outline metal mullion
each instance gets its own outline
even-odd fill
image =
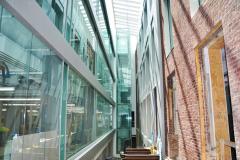
[[[83,1],[82,1],[85,8],[87,14],[88,14],[90,20],[90,24],[91,23],[95,33],[101,49],[102,50],[105,61],[107,64],[109,70],[112,77],[113,82],[115,82],[116,79],[111,65],[110,62],[110,60],[106,51],[105,44],[104,46],[103,39],[98,28],[98,27],[95,16],[94,14],[90,3],[89,0],[85,0]]]

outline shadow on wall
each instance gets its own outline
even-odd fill
[[[172,21],[174,33],[174,39],[177,43],[176,44],[178,50],[175,49],[170,55],[169,58],[172,58],[179,86],[179,90],[182,96],[184,104],[181,106],[181,112],[177,112],[177,116],[179,124],[181,137],[183,141],[183,148],[187,159],[190,159],[194,156],[188,151],[191,150],[196,151],[199,158],[201,150],[200,145],[199,130],[200,128],[196,125],[200,123],[198,115],[194,116],[192,113],[193,109],[197,111],[198,114],[198,108],[194,108],[193,105],[198,107],[198,92],[197,88],[196,79],[195,63],[191,63],[194,61],[195,62],[194,46],[190,46],[190,48],[185,45],[185,40],[183,36],[181,38],[181,31],[179,31],[178,23],[183,24],[185,23],[191,34],[191,38],[195,38],[199,44],[202,40],[200,35],[200,31],[197,26],[192,21],[191,15],[189,13],[185,5],[183,0],[175,0],[179,5],[179,10],[181,10],[182,19],[181,22],[173,17]],[[212,19],[204,8],[204,6],[200,6],[197,15],[199,19],[198,22],[203,22],[199,25],[206,28],[205,32],[210,31],[214,26],[214,20]],[[237,74],[239,69],[240,63],[238,63],[238,57],[233,55],[226,57],[229,63],[228,67],[229,66],[236,68],[236,72],[233,72],[234,76],[237,80],[240,80],[240,74]],[[165,50],[163,49],[164,59],[166,66],[166,76],[171,73],[167,58],[166,57]],[[186,89],[191,89],[193,94],[190,95],[191,99],[196,99],[195,105],[189,98],[189,91]],[[231,47],[224,46],[226,47],[226,52],[233,52]],[[189,80],[186,88],[185,79],[186,75]],[[165,84],[164,89],[167,96],[167,90]],[[189,129],[187,128],[186,124],[191,126]],[[184,73],[188,73],[187,74],[182,73],[184,67]],[[193,121],[197,119],[197,123]],[[189,130],[191,131],[187,134],[188,129]],[[180,65],[178,64],[181,59]],[[185,120],[182,120],[184,116]]]
[[[177,113],[179,124],[180,129],[183,141],[184,152],[188,159],[192,157],[192,155],[190,155],[188,151],[191,150],[196,150],[197,152],[197,156],[200,157],[200,147],[198,141],[201,138],[197,137],[196,133],[201,133],[197,131],[201,128],[195,128],[196,124],[196,121],[194,126],[194,118],[192,114],[192,110],[190,110],[191,106],[190,102],[188,102],[188,97],[184,88],[183,78],[181,77],[180,76],[179,66],[177,66],[177,61],[173,52],[171,55],[172,56],[175,69],[178,80],[180,87],[180,89],[185,107],[187,116],[187,122],[189,122],[191,132],[189,134],[187,138],[183,131],[185,128],[186,130],[186,126],[183,126],[183,122],[180,117],[179,113]],[[196,75],[194,66],[191,65],[188,56],[187,52],[182,39],[179,32],[175,21],[172,17],[173,22],[173,26],[175,33],[176,40],[178,41],[180,52],[179,54],[182,54],[183,59],[183,63],[185,63],[186,72],[188,72],[188,78],[190,78],[191,87],[194,91],[194,95],[192,95],[191,99],[194,98],[198,101],[198,93],[196,81]],[[193,35],[197,40],[199,43],[201,40],[199,33],[199,32],[192,22],[191,17],[182,1],[183,0],[178,0],[179,4],[183,13],[186,18],[187,23],[190,27],[193,33]],[[206,23],[206,25],[210,28],[215,25],[214,24],[212,20],[202,6],[200,6],[199,9],[202,17]],[[188,149],[186,144],[187,140],[189,143],[189,139],[193,144],[192,149],[188,144]],[[165,58],[167,70],[169,75],[169,67],[167,61],[167,59]],[[167,95],[168,94],[166,89],[166,85],[165,87],[165,91]],[[200,123],[200,121],[197,122],[198,123]],[[164,57],[166,57],[165,54]]]
[[[201,40],[199,33],[199,31],[198,31],[196,26],[192,23],[192,19],[187,10],[182,0],[178,0],[180,6],[182,11],[183,11],[184,15],[185,16],[188,23],[189,24],[193,34],[194,34],[194,35],[197,40],[199,44]],[[214,25],[214,22],[213,21],[210,17],[208,13],[204,9],[202,5],[200,5],[199,8],[199,14],[200,12],[202,19],[200,20],[204,20],[205,23],[210,30]]]

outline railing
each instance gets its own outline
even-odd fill
[[[126,151],[125,152],[121,152],[120,155],[120,156],[122,160],[159,160],[159,155],[155,154],[152,154],[152,150],[151,149],[143,148],[126,148]]]

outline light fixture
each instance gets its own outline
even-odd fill
[[[32,110],[33,113],[38,113],[38,111],[36,110]],[[27,110],[28,113],[32,111],[31,110]]]
[[[0,98],[0,101],[39,101],[42,99],[38,98]]]
[[[132,120],[132,117],[128,116],[130,117],[125,118],[128,120]]]
[[[0,91],[14,91],[15,89],[15,87],[0,87]]]
[[[5,108],[2,109],[3,113],[4,112],[8,110]]]
[[[75,107],[75,104],[67,104],[67,107]]]
[[[3,106],[40,106],[40,104],[23,104],[25,103],[21,104],[13,104],[9,103],[11,104],[3,104]]]

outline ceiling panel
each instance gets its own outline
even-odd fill
[[[116,29],[126,29],[131,33],[129,34],[134,35],[136,36],[140,27],[141,10],[142,0],[113,0],[113,4]]]

